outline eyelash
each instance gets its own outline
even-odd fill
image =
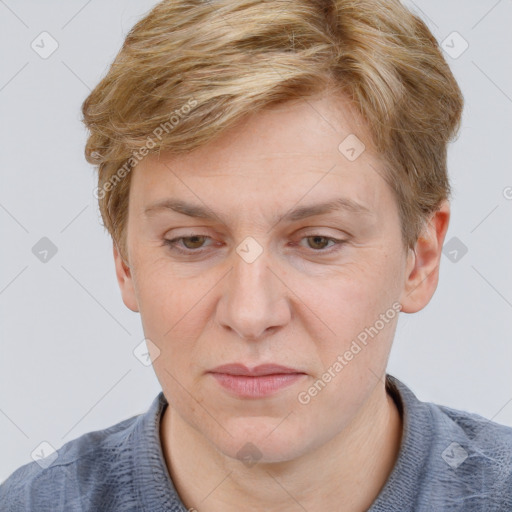
[[[195,249],[185,249],[178,247],[177,243],[181,240],[189,239],[197,237],[204,237],[207,239],[212,239],[206,235],[198,234],[192,234],[188,236],[178,237],[171,239],[164,239],[164,244],[168,246],[172,250],[184,255],[201,255],[208,250],[203,248]],[[324,254],[330,254],[339,250],[348,241],[317,234],[311,234],[303,237],[301,240],[309,238],[322,238],[335,243],[328,249],[319,249],[321,250],[309,249],[315,253]]]

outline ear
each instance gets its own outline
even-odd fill
[[[402,312],[409,313],[414,313],[424,308],[430,301],[438,285],[439,273],[439,268],[443,245],[450,219],[450,209],[448,201],[443,201],[439,209],[431,215],[416,243],[414,249],[409,249],[404,287],[401,298]]]
[[[139,309],[130,267],[123,259],[119,251],[115,242],[113,244],[113,251],[117,280],[120,288],[123,301],[128,308],[134,312],[138,312]]]

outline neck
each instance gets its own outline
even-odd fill
[[[299,506],[310,512],[333,510],[348,512],[367,510],[379,494],[394,466],[399,451],[402,432],[402,420],[393,400],[386,392],[384,385],[379,382],[369,399],[351,423],[335,437],[313,451],[293,460],[277,463],[259,463],[248,468],[221,453],[198,432],[182,420],[177,412],[168,406],[162,419],[160,436],[167,466],[174,484],[184,504],[192,510],[196,509],[205,512],[257,511],[282,512],[298,510]]]

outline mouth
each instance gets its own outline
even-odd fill
[[[299,370],[280,365],[272,364],[265,364],[250,368],[242,364],[236,363],[219,366],[209,372],[224,390],[233,395],[239,398],[261,398],[273,395],[302,379],[307,374]]]

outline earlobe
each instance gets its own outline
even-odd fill
[[[124,261],[118,248],[115,242],[113,244],[113,251],[115,266],[117,280],[120,288],[123,301],[126,306],[135,313],[139,311],[131,270],[128,264]]]
[[[404,287],[401,299],[402,311],[406,313],[414,313],[424,308],[430,301],[437,287],[439,276],[439,268],[444,240],[448,227],[450,215],[449,203],[445,200],[438,210],[431,215],[416,243],[414,249],[409,250]]]

